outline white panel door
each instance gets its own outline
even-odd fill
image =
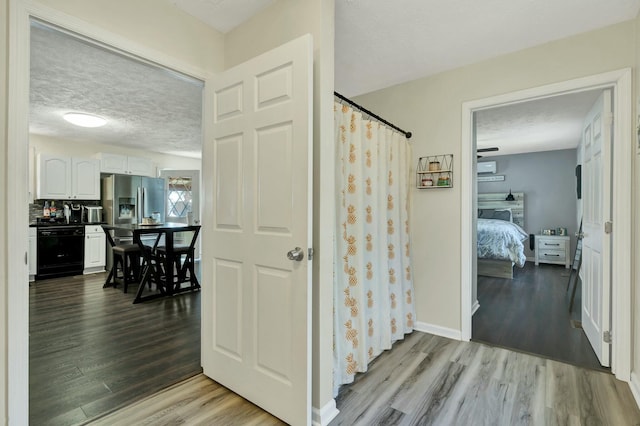
[[[582,326],[602,366],[610,366],[610,344],[605,342],[604,333],[610,331],[611,321],[610,303],[611,299],[610,278],[610,245],[611,241],[610,234],[605,232],[605,222],[611,220],[611,157],[612,101],[611,90],[605,90],[586,117],[583,129],[583,211],[583,228],[582,269],[583,273],[582,290]]]
[[[205,90],[205,140],[203,146],[203,188],[205,207],[203,211],[202,361],[205,374],[288,423],[298,425],[310,424],[311,263],[307,256],[307,248],[311,247],[312,63],[312,39],[306,35],[220,74]],[[304,254],[302,260],[290,260],[287,253],[298,246]]]

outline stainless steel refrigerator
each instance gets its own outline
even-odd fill
[[[103,220],[108,224],[141,224],[144,217],[159,217],[159,221],[163,223],[165,219],[165,207],[166,203],[165,186],[165,180],[161,178],[153,178],[140,176],[118,175],[111,175],[101,178],[102,193]],[[123,231],[111,231],[115,244],[132,243],[133,241],[131,234]],[[112,260],[110,250],[108,250],[107,261],[107,270],[111,270]]]

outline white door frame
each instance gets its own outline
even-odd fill
[[[10,425],[28,424],[29,371],[28,366],[29,356],[28,333],[29,315],[28,271],[25,262],[28,237],[28,179],[27,171],[29,130],[28,125],[29,110],[30,46],[30,18],[36,18],[98,41],[140,59],[145,59],[205,82],[211,76],[206,71],[192,66],[165,54],[142,45],[56,10],[28,0],[10,0],[9,35],[9,79],[8,108],[7,181],[6,205],[12,205],[15,213],[7,230],[7,241],[12,241],[12,250],[7,250],[7,300],[7,328],[7,412]]]
[[[629,68],[609,72],[463,103],[462,109],[461,156],[460,178],[461,192],[461,338],[466,341],[471,339],[472,292],[475,272],[473,266],[476,251],[471,239],[475,233],[473,208],[475,195],[473,188],[476,173],[475,158],[475,143],[472,136],[473,126],[473,112],[480,110],[568,93],[603,88],[612,88],[614,97],[613,161],[612,170],[612,216],[613,220],[612,269],[612,332],[613,336],[611,366],[612,371],[619,380],[629,382],[631,366],[631,309],[632,305],[631,290],[631,240],[632,224],[631,219],[632,195],[632,161],[635,155],[635,145],[633,137],[632,100],[632,72]]]

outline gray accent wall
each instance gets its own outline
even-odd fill
[[[571,149],[500,156],[495,156],[478,159],[479,163],[485,161],[496,161],[496,175],[505,175],[505,181],[489,182],[477,182],[478,193],[505,192],[523,192],[525,196],[525,220],[524,229],[529,234],[539,234],[541,229],[555,229],[561,227],[568,228],[568,234],[571,238],[571,256],[573,256],[576,242],[575,234],[579,226],[577,219],[577,201],[575,171],[577,155],[576,149]],[[534,259],[534,251],[529,249],[529,239],[525,243],[525,253],[528,259]]]

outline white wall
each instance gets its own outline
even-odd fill
[[[174,6],[167,0],[120,0],[98,1],[74,0],[39,0],[39,3],[75,17],[152,49],[203,70],[218,71],[223,69],[224,61],[224,35]]]
[[[632,288],[632,297],[633,301],[632,316],[634,323],[632,328],[633,344],[632,375],[632,390],[640,391],[639,375],[640,371],[640,266],[640,225],[637,219],[640,211],[640,156],[636,155],[633,160],[634,172],[633,190],[634,200],[633,199],[634,212],[632,216],[634,218],[633,223],[632,245],[634,252],[632,258],[632,275],[633,279]],[[635,21],[636,27],[635,52],[635,99],[639,100],[634,103],[635,110],[633,116],[636,117],[635,125],[640,125],[640,105],[636,103],[640,101],[640,76],[637,75],[640,68],[640,13]],[[635,129],[634,134],[637,134],[637,130]],[[637,393],[636,398],[640,397]],[[640,153],[640,149],[636,152]]]
[[[334,176],[333,95],[334,46],[334,0],[280,0],[261,13],[227,34],[225,38],[225,66],[228,68],[307,33],[313,35],[314,53],[314,184],[314,219],[313,244],[316,255],[313,262],[313,375],[312,404],[315,409],[314,416],[318,415],[320,409],[332,404],[333,291],[333,239],[335,211]],[[314,421],[321,420],[315,416]]]
[[[6,231],[9,226],[7,213],[9,209],[0,209],[0,333],[0,423],[6,425],[8,421],[7,404],[8,387],[7,372],[7,354],[8,350],[7,335],[7,295],[8,291],[7,258],[8,240]],[[7,171],[7,127],[8,95],[7,91],[8,59],[8,19],[9,13],[8,0],[0,0],[0,133],[0,170]],[[0,174],[0,201],[6,206],[10,205],[7,196],[7,176],[4,172]]]
[[[635,65],[635,21],[629,21],[620,24],[568,38],[389,88],[358,97],[357,101],[402,128],[413,132],[414,165],[420,156],[453,153],[455,162],[461,156],[461,106],[464,102],[631,66]],[[461,194],[459,185],[449,190],[427,191],[414,190],[412,218],[412,232],[417,321],[461,331],[461,249],[460,244],[461,214]]]
[[[229,68],[305,34],[309,33],[313,35],[315,51],[321,49],[323,24],[327,24],[326,19],[323,15],[323,6],[321,0],[278,0],[274,4],[225,35],[225,67]]]

